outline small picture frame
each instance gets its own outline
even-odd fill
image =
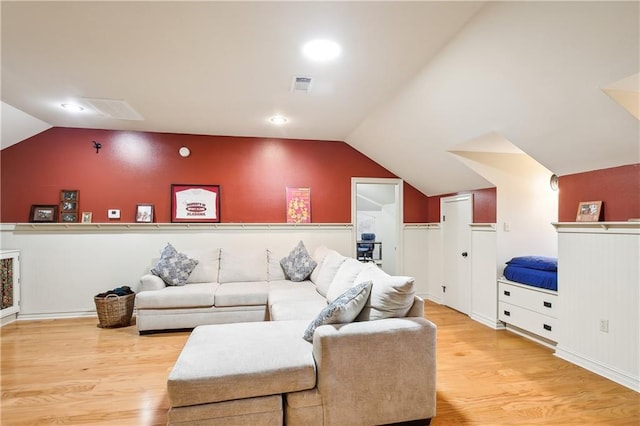
[[[63,201],[61,204],[61,209],[63,213],[66,212],[75,212],[77,209],[77,203],[75,202],[67,201]]]
[[[92,221],[92,212],[82,212],[81,219],[81,223],[91,223]]]
[[[586,201],[584,202],[580,202],[578,208],[576,220],[578,222],[596,222],[600,220],[601,213],[602,209],[602,201]]]
[[[78,196],[78,191],[76,190],[62,190],[61,193],[61,201],[72,201],[77,202]]]
[[[30,218],[29,222],[34,223],[52,223],[56,222],[58,210],[58,205],[32,205],[30,212]]]
[[[137,223],[153,223],[154,219],[154,204],[137,204],[136,213],[136,219],[135,219]]]
[[[61,222],[66,223],[70,223],[77,222],[78,220],[78,216],[76,212],[70,212],[72,213],[66,212],[62,212],[61,215]]]

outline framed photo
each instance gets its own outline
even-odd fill
[[[65,223],[77,222],[78,220],[78,215],[75,211],[71,213],[63,212],[61,214],[61,221]]]
[[[62,212],[75,212],[77,209],[77,203],[75,202],[67,201],[63,201],[61,204],[61,208]]]
[[[154,219],[154,206],[151,204],[137,204],[136,213],[136,222],[141,223],[152,223]]]
[[[179,184],[171,184],[171,222],[184,223],[220,223],[220,185]]]
[[[287,223],[311,223],[310,189],[307,187],[286,187],[286,211]]]
[[[32,205],[30,213],[30,222],[35,223],[49,223],[56,222],[58,209],[58,205]]]
[[[595,222],[599,221],[601,213],[602,207],[602,201],[588,201],[584,202],[580,202],[578,208],[576,220],[578,222]]]
[[[77,203],[78,197],[78,191],[76,190],[61,190],[61,201],[76,201]]]
[[[92,221],[92,212],[82,212],[81,221],[81,223],[91,223]]]
[[[60,192],[60,202],[59,206],[60,222],[70,223],[71,222],[78,222],[79,216],[78,208],[79,202],[79,190],[74,190],[62,189]]]

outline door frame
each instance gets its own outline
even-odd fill
[[[359,239],[357,235],[357,184],[373,184],[394,185],[396,189],[395,213],[397,218],[395,228],[397,247],[395,251],[395,275],[400,275],[403,273],[402,250],[403,246],[402,229],[404,221],[403,210],[403,180],[399,178],[375,178],[351,177],[351,213],[352,235],[352,256],[357,259],[356,243]],[[385,254],[390,252],[386,250]]]

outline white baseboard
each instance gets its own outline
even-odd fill
[[[59,319],[77,318],[90,317],[96,317],[97,319],[97,314],[95,310],[90,311],[66,312],[45,313],[31,314],[19,314],[17,320],[20,321],[38,320]]]
[[[600,363],[594,360],[587,358],[575,353],[564,349],[560,345],[556,348],[555,355],[558,357],[599,375],[635,391],[640,393],[640,377],[634,377],[615,369]]]
[[[0,318],[0,326],[5,326],[3,325],[9,324],[17,320],[17,313],[13,313]]]
[[[470,318],[482,324],[495,330],[501,330],[505,329],[505,324],[499,321],[494,318],[490,318],[480,314],[472,313],[470,316]]]
[[[442,305],[442,298],[440,297],[434,296],[428,293],[423,296],[422,296],[425,300],[429,300],[435,303]]]

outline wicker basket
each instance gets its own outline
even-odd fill
[[[119,296],[114,294],[110,294],[105,297],[94,297],[94,300],[99,320],[99,324],[98,327],[106,328],[107,327],[122,327],[130,325],[133,312],[135,297],[135,293],[123,296]]]

